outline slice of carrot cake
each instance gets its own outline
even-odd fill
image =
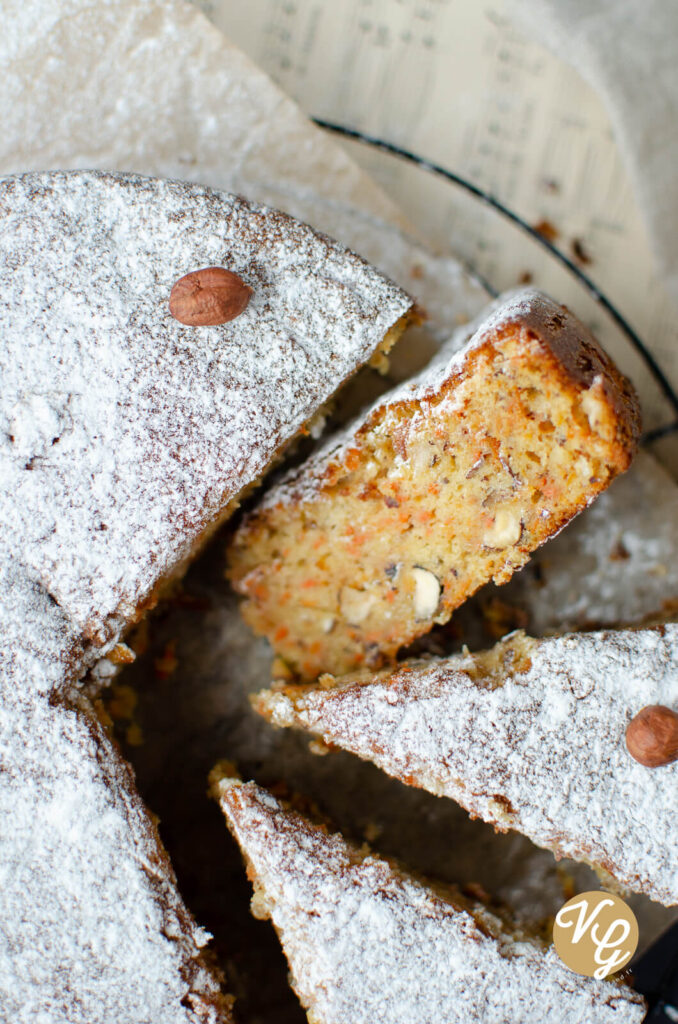
[[[632,388],[585,328],[568,311],[537,292],[526,289],[499,303],[458,354],[456,338],[416,380],[395,390],[270,491],[239,527],[230,549],[230,579],[245,599],[243,614],[255,631],[266,635],[291,672],[308,681],[325,670],[339,674],[364,665],[374,668],[392,661],[399,648],[450,617],[454,609],[486,581],[505,582],[528,560],[530,553],[590,503],[632,459],[639,431],[638,403]]]
[[[466,901],[453,888],[433,888],[386,860],[360,850],[294,812],[284,809],[268,792],[251,783],[245,784],[213,772],[213,785],[229,827],[240,846],[254,890],[251,910],[256,917],[271,918],[290,964],[292,985],[313,1024],[467,1024],[542,1024],[546,1019],[568,1024],[631,1024],[644,1019],[643,998],[619,982],[579,977],[564,966],[553,949],[513,930],[484,906]]]
[[[255,697],[255,707],[277,725],[301,727],[375,764],[401,781],[456,800],[471,813],[503,831],[514,828],[557,855],[585,861],[626,887],[669,905],[678,904],[678,760],[653,769],[635,761],[627,748],[626,729],[645,706],[666,706],[669,718],[678,708],[678,623],[644,629],[575,634],[537,640],[515,632],[489,651],[409,664],[369,677],[367,673],[338,680],[322,676],[317,687],[286,687],[278,691],[264,691]]]

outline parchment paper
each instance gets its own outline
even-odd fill
[[[400,374],[423,362],[439,338],[485,303],[485,291],[464,274],[438,237],[436,256],[384,193],[331,141],[312,127],[292,104],[194,8],[178,1],[100,0],[95,3],[45,0],[26,6],[15,0],[4,0],[0,60],[3,88],[0,98],[0,170],[6,173],[36,168],[97,166],[187,178],[234,190],[285,208],[356,248],[420,296],[432,317],[433,335],[415,334],[401,354]],[[402,786],[346,754],[313,755],[304,736],[274,730],[251,712],[245,694],[268,683],[270,658],[266,644],[253,638],[242,622],[223,578],[223,534],[191,570],[183,586],[130,641],[140,655],[104,695],[125,753],[136,768],[141,793],[161,820],[161,832],[176,868],[182,893],[199,921],[211,930],[242,1021],[301,1021],[305,1018],[287,984],[285,962],[270,924],[253,921],[248,912],[250,891],[237,850],[205,792],[207,772],[218,758],[235,760],[244,776],[300,792],[347,834],[436,877],[484,887],[490,897],[509,902],[521,918],[538,924],[559,907],[573,884],[586,888],[598,884],[585,867],[558,867],[551,856],[516,835],[499,836],[453,804]],[[644,943],[652,938],[673,915],[634,897]],[[455,620],[469,644],[490,642],[478,604]],[[276,23],[262,0],[248,7],[251,29],[259,13],[268,26]],[[353,403],[384,386],[375,378],[367,378]],[[237,22],[243,26],[246,16],[240,5]],[[228,20],[226,4],[218,22]]]

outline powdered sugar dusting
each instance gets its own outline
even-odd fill
[[[298,815],[284,810],[265,792],[251,783],[238,785],[231,779],[217,787],[228,824],[240,845],[254,881],[257,912],[271,916],[290,964],[293,985],[314,1024],[432,1024],[477,1021],[530,1024],[552,1019],[564,1024],[629,1024],[643,1019],[644,1007],[640,996],[613,982],[600,982],[576,976],[562,965],[554,951],[503,931],[498,919],[480,907],[471,912],[375,856],[360,854],[339,836],[327,834]]]
[[[159,843],[139,800],[133,794],[131,773],[116,758],[88,704],[50,706],[46,701],[3,692],[0,752],[3,780],[0,790],[0,814],[7,830],[2,846],[0,901],[3,929],[0,939],[0,1001],[5,1019],[23,1023],[64,1021],[159,1020],[174,1022],[231,1020],[220,998],[218,981],[197,958],[208,936],[194,924],[176,892],[172,871],[159,853]]]
[[[193,923],[176,890],[172,871],[128,769],[114,751],[86,698],[73,685],[116,640],[161,578],[177,570],[208,528],[347,376],[371,355],[392,323],[410,308],[409,298],[356,256],[280,213],[196,186],[118,175],[52,172],[0,180],[0,369],[3,384],[0,402],[0,584],[4,596],[0,630],[0,815],[5,824],[0,839],[0,988],[3,1013],[18,1024],[89,1024],[113,1020],[215,1023],[232,1019],[216,978],[199,957],[208,935]],[[167,311],[170,287],[182,273],[210,264],[228,265],[255,289],[243,316],[222,327],[194,329],[178,324]]]
[[[4,28],[0,41],[3,89],[0,95],[0,172],[6,174],[49,167],[118,170],[198,182],[279,208],[325,232],[365,257],[413,294],[426,309],[439,341],[445,339],[461,320],[474,315],[487,301],[487,292],[450,253],[434,254],[376,183],[324,132],[312,125],[296,104],[192,5],[178,0],[37,0],[3,0]],[[55,108],[69,115],[55,118]]]
[[[489,681],[470,654],[420,664],[365,682],[346,681],[331,688],[261,694],[258,705],[276,724],[301,726],[374,763],[391,775],[456,800],[470,812],[502,829],[515,828],[539,845],[601,867],[623,886],[670,905],[678,903],[678,850],[675,839],[678,816],[678,763],[650,771],[629,756],[624,739],[627,723],[646,704],[678,705],[678,624],[649,629],[569,635],[531,642],[526,670],[522,656],[513,666],[511,637],[496,649],[504,665]]]
[[[53,1024],[58,1021],[81,1024],[118,1019],[214,1024],[231,1020],[216,978],[198,958],[208,936],[193,922],[176,891],[173,874],[147,813],[135,793],[131,772],[114,751],[88,701],[77,692],[64,693],[65,682],[76,677],[97,654],[86,649],[64,613],[12,558],[14,535],[3,529],[0,541],[0,586],[4,595],[0,631],[0,817],[4,824],[0,840],[0,1003],[4,1017],[20,1024]],[[63,696],[58,703],[50,699],[57,689]]]
[[[2,456],[9,474],[7,495],[22,511],[22,556],[79,628],[105,641],[148,595],[156,581],[188,554],[196,536],[244,486],[260,474],[276,452],[354,370],[371,355],[388,329],[411,306],[406,296],[357,257],[283,215],[196,186],[87,172],[80,174],[29,175],[3,181],[0,193],[0,259],[11,275],[0,303],[0,329],[6,339],[3,357]],[[170,317],[167,302],[172,283],[188,271],[210,265],[227,265],[255,290],[247,309],[237,320],[218,328],[187,328]],[[15,435],[17,417],[26,422]]]
[[[314,499],[326,478],[326,469],[333,463],[342,463],[349,449],[358,442],[359,436],[383,409],[405,403],[421,403],[421,411],[413,410],[412,414],[421,417],[422,427],[426,418],[428,403],[437,399],[444,385],[462,374],[465,364],[479,348],[516,326],[546,349],[551,350],[564,371],[586,388],[600,375],[608,399],[617,409],[635,443],[640,427],[637,400],[630,384],[619,372],[588,330],[565,308],[534,288],[524,288],[504,293],[470,323],[458,329],[420,373],[383,395],[366,411],[346,427],[328,438],[302,466],[292,470],[263,497],[256,511],[282,504]],[[452,409],[455,399],[453,391],[446,399]]]

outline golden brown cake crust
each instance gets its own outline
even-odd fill
[[[564,305],[557,306],[542,294],[532,293],[531,301],[520,301],[514,314],[509,314],[507,323],[521,323],[524,329],[534,332],[543,346],[549,349],[556,360],[576,382],[588,388],[597,376],[601,375],[607,403],[614,412],[619,452],[620,470],[627,469],[639,441],[641,430],[641,416],[638,396],[632,384],[592,335]]]

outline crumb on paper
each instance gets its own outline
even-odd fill
[[[578,263],[585,265],[590,265],[593,261],[591,256],[584,244],[582,240],[578,238],[574,238],[571,243],[571,251],[574,258]]]
[[[614,545],[614,546],[610,552],[609,557],[610,561],[625,561],[630,558],[630,554],[628,550],[621,539]]]
[[[482,605],[482,612],[485,628],[492,638],[499,639],[516,629],[527,629],[529,618],[527,611],[519,606],[510,604],[497,597],[492,597]]]
[[[564,902],[576,895],[578,890],[575,879],[571,873],[561,862],[556,863],[556,875],[561,886]]]
[[[107,702],[107,713],[114,722],[118,722],[132,719],[138,703],[138,697],[136,692],[130,684],[115,682],[111,685],[110,696]]]
[[[143,733],[140,725],[136,722],[131,722],[126,731],[125,738],[128,745],[133,747],[137,747],[143,745],[144,741]]]
[[[380,836],[383,830],[382,826],[374,822],[368,822],[363,831],[365,840],[369,843],[375,842]]]
[[[548,242],[553,243],[559,238],[559,231],[551,222],[546,219],[543,219],[533,225],[535,231]]]

